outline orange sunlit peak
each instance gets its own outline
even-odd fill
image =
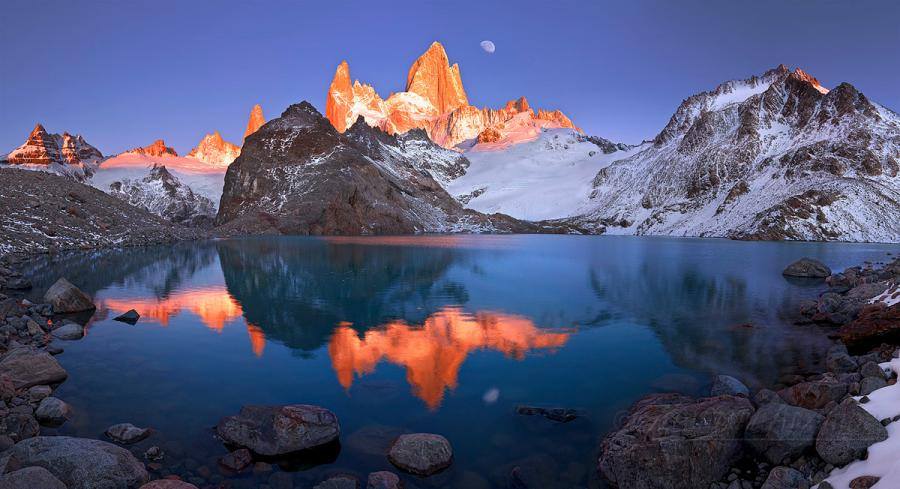
[[[539,328],[529,319],[520,316],[482,311],[472,316],[453,306],[437,312],[425,320],[422,326],[412,326],[402,321],[392,321],[381,327],[367,331],[362,338],[346,323],[341,323],[334,332],[329,344],[329,353],[339,381],[345,389],[349,389],[355,376],[362,376],[373,372],[382,359],[404,367],[414,395],[423,400],[430,409],[435,409],[441,404],[445,391],[457,387],[459,370],[470,352],[480,349],[498,350],[509,357],[521,360],[530,351],[544,349],[553,351],[567,343],[570,332],[550,332]]]
[[[121,299],[109,298],[103,300],[102,305],[112,310],[124,312],[133,308],[143,317],[151,318],[168,327],[171,317],[178,315],[184,310],[189,311],[199,317],[205,326],[220,333],[227,323],[242,316],[242,308],[228,292],[224,286],[213,286],[205,288],[174,292],[165,298],[133,298]]]

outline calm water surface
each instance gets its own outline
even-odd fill
[[[61,343],[66,352],[58,357],[71,376],[55,394],[73,405],[76,415],[57,433],[101,438],[105,427],[122,421],[155,428],[155,435],[133,448],[137,454],[156,444],[168,453],[162,470],[207,485],[229,480],[233,487],[286,486],[309,487],[333,472],[365,473],[392,468],[383,454],[397,433],[423,431],[444,434],[453,444],[456,459],[450,470],[426,479],[406,477],[407,487],[507,488],[510,470],[518,465],[527,478],[546,487],[598,487],[595,465],[598,441],[634,399],[655,391],[704,392],[713,373],[730,373],[753,385],[773,382],[783,367],[816,365],[828,343],[815,327],[791,325],[796,302],[821,292],[821,284],[788,281],[779,274],[785,265],[802,256],[817,257],[836,269],[869,261],[882,262],[897,245],[758,243],[692,239],[550,236],[426,236],[383,238],[266,238],[196,243],[167,247],[71,254],[36,263],[31,271],[37,296],[59,276],[65,276],[94,296],[97,307],[84,340]],[[337,413],[342,425],[341,449],[312,460],[277,461],[272,468],[228,477],[219,472],[215,460],[227,451],[212,435],[218,418],[237,412],[243,404],[317,403]],[[584,416],[566,425],[513,413],[517,404],[576,407]],[[132,307],[143,316],[134,327],[111,319]]]

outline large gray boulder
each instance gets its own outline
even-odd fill
[[[828,278],[832,273],[829,267],[817,260],[809,258],[802,258],[787,266],[783,271],[783,275],[792,277],[811,278]]]
[[[747,398],[730,396],[695,399],[678,394],[655,394],[638,401],[630,410],[622,427],[606,436],[601,445],[601,454],[599,458],[599,470],[604,477],[617,487],[633,489],[685,489],[706,488],[712,483],[721,480],[741,454],[743,430],[755,410]]]
[[[779,464],[784,463],[786,459],[794,459],[806,451],[813,448],[818,431],[825,418],[819,414],[803,408],[777,403],[770,403],[764,405],[757,410],[750,419],[745,430],[745,438],[749,446],[760,455],[764,457],[772,464]]]
[[[129,451],[107,442],[98,440],[59,436],[42,436],[21,441],[0,455],[0,473],[12,472],[22,468],[35,466],[45,468],[66,485],[67,489],[127,489],[138,488],[149,479],[143,464],[134,457]]]
[[[96,309],[90,297],[64,278],[60,278],[48,289],[44,296],[44,301],[52,305],[54,314],[89,311]]]
[[[829,412],[818,434],[816,441],[816,451],[822,459],[831,464],[841,466],[863,457],[868,447],[875,443],[885,440],[888,436],[886,428],[874,417],[857,404],[854,399],[848,399]]]
[[[217,433],[225,443],[246,448],[260,455],[271,456],[281,455],[321,446],[337,440],[340,434],[338,418],[331,411],[318,406],[297,404],[280,406],[244,406],[238,415],[225,417],[220,420],[216,428]]]
[[[0,477],[0,489],[67,489],[65,484],[47,470],[41,467],[27,467],[6,474]]]
[[[54,357],[45,351],[27,347],[20,347],[10,351],[0,358],[0,375],[7,375],[16,389],[20,389],[38,385],[52,384],[64,381],[67,377],[67,372],[62,368]]]
[[[448,440],[441,435],[425,433],[415,433],[400,435],[390,449],[388,456],[390,462],[404,471],[423,476],[427,476],[443,470],[451,465],[453,456],[452,448]]]

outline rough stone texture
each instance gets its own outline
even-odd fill
[[[28,347],[20,347],[7,352],[0,360],[0,375],[6,375],[17,390],[37,385],[53,384],[64,381],[67,377],[67,373],[52,355],[44,351]]]
[[[0,435],[6,436],[14,441],[18,441],[39,435],[40,428],[38,422],[30,413],[16,412],[12,412],[0,418]],[[30,406],[26,408],[30,411]]]
[[[218,463],[225,468],[235,472],[240,472],[252,463],[252,453],[247,449],[243,448],[231,452],[218,460]]]
[[[817,260],[809,258],[802,258],[792,263],[783,271],[783,275],[792,277],[813,278],[825,278],[831,275],[831,271],[829,267]]]
[[[837,373],[837,374],[855,372],[858,368],[857,362],[850,356],[846,347],[842,344],[838,344],[829,349],[826,356],[826,366],[830,372]]]
[[[84,334],[84,328],[82,325],[72,322],[66,322],[66,323],[50,332],[56,338],[63,340],[77,340],[83,338]]]
[[[35,416],[38,421],[44,424],[53,425],[58,425],[64,423],[71,415],[71,407],[63,401],[54,397],[45,397],[40,403],[35,412]]]
[[[137,488],[147,481],[148,475],[143,465],[129,451],[104,441],[61,436],[42,436],[21,441],[0,455],[0,473],[13,471],[30,466],[39,466],[45,468],[66,485],[68,489],[78,489],[117,488],[126,489]]]
[[[318,406],[297,404],[281,406],[244,406],[238,415],[223,417],[215,429],[225,443],[247,448],[258,454],[269,456],[282,455],[302,450],[315,448],[336,441],[341,433],[337,417],[331,411]]]
[[[96,307],[90,297],[74,285],[64,278],[59,278],[47,291],[44,295],[44,301],[52,305],[55,314],[80,312],[94,310]]]
[[[866,361],[860,366],[859,373],[862,377],[868,377],[885,378],[886,375],[883,369],[874,361]]]
[[[871,488],[880,481],[880,477],[866,475],[868,476],[862,476],[855,478],[851,481],[849,485],[850,489],[869,489]]]
[[[881,423],[861,407],[852,399],[848,399],[833,409],[827,416],[818,434],[816,441],[816,450],[821,458],[830,464],[841,466],[863,457],[868,447],[887,438],[887,430]]]
[[[859,395],[868,395],[875,391],[879,389],[887,386],[887,381],[882,377],[865,377],[860,383]]]
[[[130,423],[121,423],[108,427],[105,434],[113,440],[119,443],[126,444],[132,444],[147,438],[150,434],[150,430],[146,428],[140,428]]]
[[[774,403],[784,404],[784,400],[775,392],[769,389],[764,389],[759,390],[753,397],[753,401],[757,406],[761,406],[765,404]]]
[[[696,399],[677,394],[659,394],[646,397],[634,404],[621,428],[609,434],[602,442],[599,468],[602,475],[616,486],[638,489],[685,489],[704,488],[721,479],[741,453],[743,431],[754,410],[749,400],[742,397],[724,396]]]
[[[376,472],[370,473],[367,480],[367,489],[402,489],[403,487],[402,483],[397,475],[388,471],[380,471]]]
[[[453,456],[452,448],[448,440],[441,435],[424,433],[415,433],[400,435],[392,446],[388,454],[388,458],[394,465],[403,470],[418,475],[427,476],[440,471],[450,466]]]
[[[881,302],[864,306],[855,320],[842,326],[838,333],[844,343],[854,346],[863,346],[875,344],[884,341],[890,341],[896,339],[900,333],[900,302],[889,307]]]
[[[710,394],[711,396],[728,395],[741,395],[749,397],[750,392],[747,386],[737,379],[731,376],[725,375],[716,375],[713,379]]]
[[[6,474],[0,477],[0,489],[67,489],[65,484],[47,470],[41,467],[26,467]]]
[[[848,391],[848,385],[840,382],[833,378],[827,376],[821,380],[799,383],[795,385],[779,391],[779,395],[789,404],[810,409],[820,409],[832,402],[840,402]]]
[[[196,485],[179,480],[165,479],[159,479],[140,486],[140,489],[198,489]]]
[[[327,479],[314,486],[313,489],[359,489],[359,481],[355,476],[349,475],[337,475]]]
[[[806,479],[802,473],[792,468],[780,466],[774,468],[769,474],[766,480],[761,487],[761,489],[800,489],[802,484],[806,483]]]
[[[767,459],[769,463],[776,464],[784,463],[785,459],[793,459],[814,446],[818,431],[825,418],[817,413],[803,408],[776,403],[769,403],[759,408],[750,419],[746,427],[745,436],[748,445],[755,451]]]

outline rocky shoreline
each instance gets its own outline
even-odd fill
[[[715,376],[709,397],[695,398],[678,394],[652,394],[633,404],[620,426],[602,440],[597,470],[613,487],[643,489],[810,489],[858,489],[898,487],[900,479],[900,387],[897,382],[900,371],[900,350],[896,339],[900,329],[900,258],[879,268],[870,263],[835,274],[818,261],[803,259],[787,268],[784,275],[805,280],[825,280],[829,288],[815,300],[801,304],[797,323],[819,328],[837,341],[829,350],[820,369],[809,371],[796,370],[785,372],[771,388],[762,388],[753,393],[740,380],[724,375]]]

